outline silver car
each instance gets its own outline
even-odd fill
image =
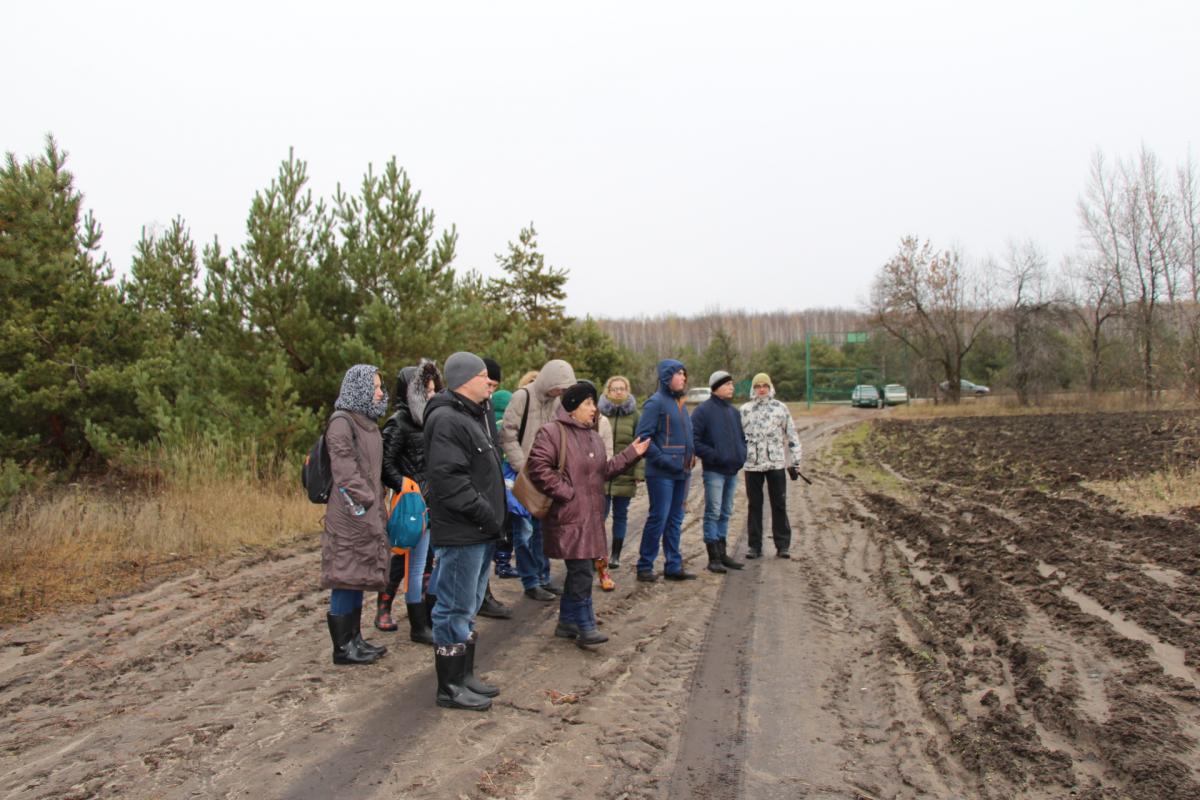
[[[883,401],[886,406],[905,404],[909,403],[909,396],[905,386],[898,384],[889,384],[883,387]]]

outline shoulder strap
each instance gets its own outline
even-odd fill
[[[350,429],[352,435],[352,439],[356,444],[357,438],[354,424],[347,411],[339,410],[335,410],[330,416],[326,426],[326,432],[329,426],[335,418],[342,418],[346,420]]]
[[[526,401],[518,433],[517,444],[519,448],[524,446],[523,441],[526,430],[529,411],[529,405],[531,398],[531,394],[527,387],[522,389],[526,392]]]
[[[560,432],[559,454],[558,465],[558,471],[564,474],[566,454],[566,435],[565,426],[559,421],[558,425]]]

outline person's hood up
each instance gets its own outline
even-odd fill
[[[621,405],[616,405],[608,398],[606,394],[601,393],[597,405],[599,412],[605,416],[610,417],[614,417],[625,416],[633,414],[636,409],[636,399],[634,395],[629,394]]]
[[[388,397],[386,390],[382,391],[382,398],[379,403],[374,403],[374,378],[379,369],[372,365],[358,364],[349,368],[344,376],[338,397],[334,405],[334,409],[357,413],[376,421],[387,411]]]
[[[445,386],[436,362],[423,358],[418,365],[403,368],[398,377],[398,384],[402,382],[405,388],[403,396],[398,396],[396,406],[398,411],[403,410],[417,427],[423,426],[424,414],[427,406],[426,387],[429,381],[433,380],[435,392],[440,392]]]
[[[502,415],[507,408],[512,396],[512,392],[501,389],[494,392],[491,399],[493,409],[497,414]]]
[[[681,397],[684,392],[672,392],[669,387],[670,382],[674,374],[682,370],[686,369],[683,363],[674,359],[665,359],[659,362],[657,370],[659,382],[659,389],[668,394],[677,397]]]
[[[546,363],[539,372],[537,377],[529,387],[540,402],[545,402],[549,392],[555,389],[566,390],[577,383],[573,367],[566,361],[559,359],[555,359]]]

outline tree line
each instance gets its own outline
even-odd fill
[[[1054,267],[1034,242],[1013,242],[1002,255],[972,262],[961,252],[908,236],[876,275],[868,308],[762,313],[714,310],[692,318],[572,319],[564,310],[566,270],[547,265],[531,223],[497,257],[502,277],[489,279],[454,267],[457,230],[439,227],[395,158],[378,171],[369,166],[357,187],[317,199],[308,187],[308,166],[290,153],[269,185],[253,196],[241,244],[195,243],[183,218],[143,235],[121,280],[100,248],[102,232],[66,166],[66,155],[49,136],[42,154],[22,160],[9,152],[0,175],[0,495],[9,494],[37,468],[73,474],[82,468],[120,463],[149,443],[177,451],[207,440],[251,442],[265,465],[296,457],[318,432],[348,365],[379,364],[388,376],[422,356],[441,358],[461,348],[492,356],[506,367],[506,384],[553,357],[567,358],[580,376],[601,380],[618,372],[631,378],[640,397],[656,388],[655,363],[668,354],[687,363],[695,386],[719,368],[742,378],[766,370],[784,399],[804,398],[806,357],[821,371],[813,382],[838,387],[857,379],[906,383],[917,394],[932,394],[944,380],[954,401],[960,377],[1011,389],[1026,403],[1049,391],[1135,389],[1149,397],[1173,387],[1200,398],[1199,191],[1192,161],[1168,171],[1149,150],[1113,163],[1098,153],[1079,202],[1080,246]]]
[[[186,221],[178,217],[162,230],[143,232],[125,276],[115,281],[113,265],[100,248],[102,228],[89,212],[66,164],[66,153],[48,136],[43,153],[23,160],[9,152],[0,173],[0,483],[9,495],[31,471],[48,470],[65,474],[126,462],[150,443],[177,451],[207,440],[251,441],[266,465],[303,453],[328,414],[346,367],[356,363],[379,364],[388,378],[423,355],[440,359],[461,348],[495,357],[512,379],[554,357],[568,358],[582,375],[606,376],[621,367],[623,352],[592,320],[575,320],[564,312],[566,272],[547,265],[531,223],[497,257],[502,277],[490,279],[454,268],[457,230],[440,227],[394,158],[378,171],[370,167],[354,190],[338,187],[331,199],[312,195],[307,164],[290,153],[269,185],[253,195],[242,243],[231,246],[216,239],[202,246],[194,241]]]
[[[971,264],[959,249],[939,249],[912,236],[903,239],[896,254],[879,270],[872,288],[871,322],[900,344],[926,379],[948,381],[950,399],[957,400],[960,378],[991,379],[1013,390],[1023,405],[1055,389],[1136,390],[1151,400],[1164,389],[1179,389],[1200,400],[1200,186],[1192,159],[1169,170],[1145,147],[1136,156],[1111,162],[1102,152],[1093,156],[1087,184],[1078,202],[1080,244],[1053,269],[1044,251],[1033,241],[1011,242],[1003,254]]]

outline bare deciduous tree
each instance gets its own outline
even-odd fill
[[[1048,376],[1044,374],[1050,333],[1047,323],[1055,305],[1048,288],[1047,259],[1032,239],[1019,243],[1014,241],[1009,243],[1003,265],[998,269],[1008,296],[1004,311],[1009,326],[1012,351],[1012,383],[1021,405],[1028,405],[1035,392]]]
[[[1062,293],[1068,298],[1067,306],[1082,328],[1082,336],[1084,343],[1088,390],[1094,394],[1100,390],[1106,344],[1105,325],[1119,315],[1121,307],[1116,276],[1102,260],[1086,257],[1082,259],[1065,259],[1063,271],[1065,286]]]
[[[966,269],[960,254],[956,250],[935,251],[929,242],[922,243],[912,236],[902,239],[898,253],[879,270],[872,291],[872,321],[904,344],[919,358],[939,365],[947,383],[947,394],[952,402],[958,402],[963,360],[974,344],[977,336],[990,312],[986,283]]]
[[[1176,202],[1164,185],[1162,173],[1155,155],[1144,147],[1136,160],[1120,161],[1114,170],[1106,165],[1103,155],[1098,153],[1093,158],[1089,184],[1079,206],[1088,253],[1113,274],[1124,314],[1133,325],[1141,361],[1142,388],[1149,400],[1156,390],[1157,327],[1162,304],[1173,301],[1178,283]]]

